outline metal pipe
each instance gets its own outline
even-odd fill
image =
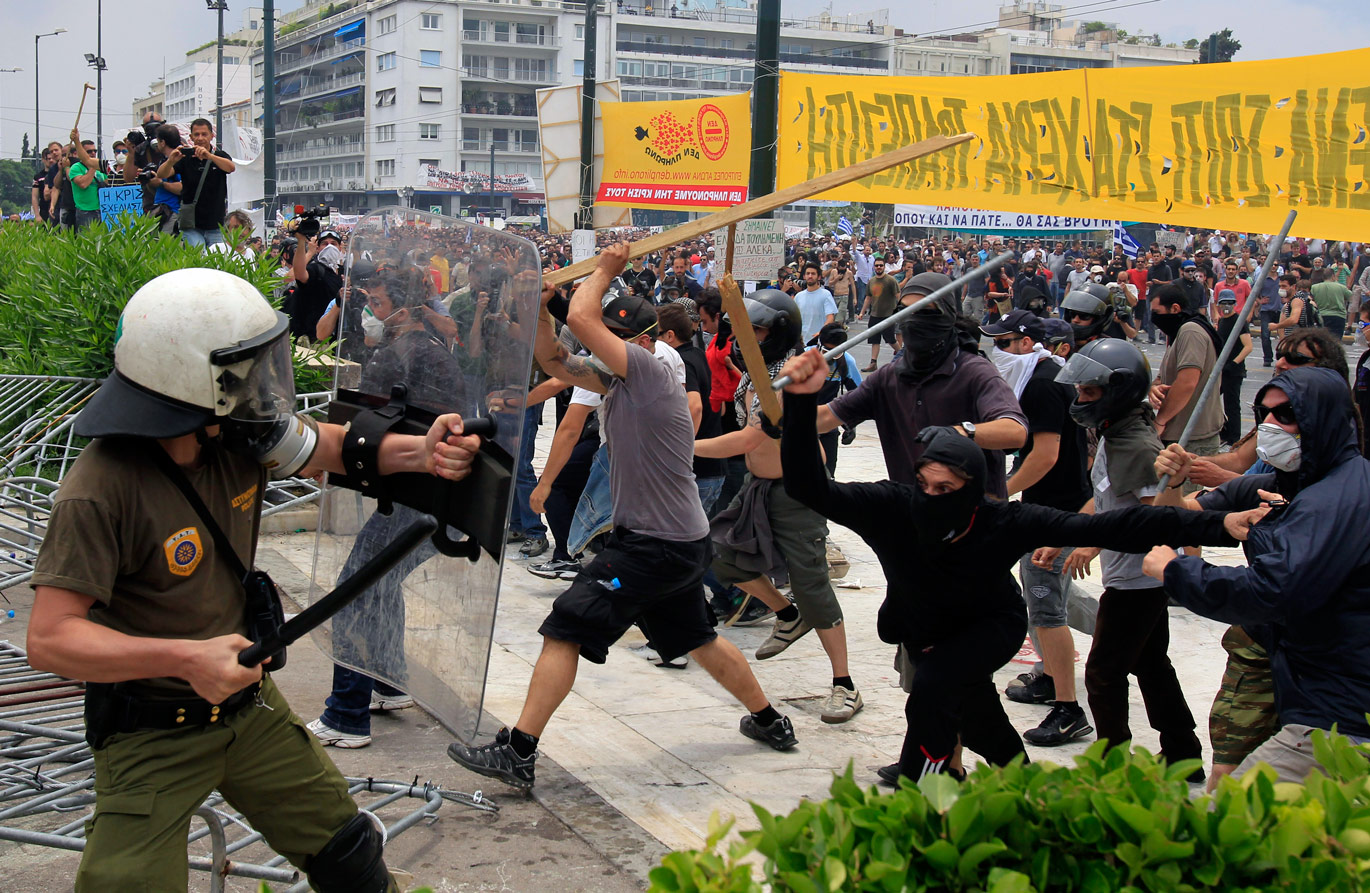
[[[992,272],[1006,264],[1012,257],[1012,252],[1003,252],[985,263],[974,268],[923,298],[870,327],[860,334],[823,353],[824,360],[830,362],[846,353],[850,349],[866,342],[868,338],[875,336],[898,324],[906,317],[948,294],[953,294],[960,288],[977,278]],[[772,383],[772,388],[778,391],[791,382],[790,376],[781,376]]]
[[[1216,389],[1224,367],[1240,339],[1241,334],[1249,331],[1249,320],[1260,298],[1254,288],[1238,317],[1237,321],[1217,357],[1212,370],[1198,398],[1177,442],[1182,449],[1186,446],[1199,419],[1200,411]],[[1257,287],[1261,287],[1273,266],[1279,250],[1288,234],[1297,215],[1297,211],[1290,210],[1280,231],[1267,246],[1267,256],[1256,277]],[[1162,492],[1169,486],[1170,475],[1162,475],[1158,485]]]

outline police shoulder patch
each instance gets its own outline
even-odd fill
[[[194,527],[188,527],[176,532],[164,542],[164,551],[170,573],[179,576],[188,576],[193,573],[203,557],[203,548],[198,529]]]

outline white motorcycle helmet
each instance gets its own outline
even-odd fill
[[[317,444],[317,430],[311,418],[296,416],[288,316],[275,310],[249,282],[229,273],[202,267],[164,273],[137,290],[120,317],[115,342],[115,368],[76,419],[75,432],[84,437],[124,436],[166,438],[188,435],[207,425],[222,425],[227,446],[254,456],[277,476],[288,476],[304,466]]]

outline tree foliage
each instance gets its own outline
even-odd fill
[[[33,161],[0,160],[0,215],[8,215],[14,213],[23,213],[31,209],[31,186],[34,174]]]
[[[1241,50],[1242,44],[1235,39],[1230,28],[1226,28],[1221,31],[1212,33],[1209,39],[1204,41],[1200,45],[1200,63],[1219,62],[1228,62],[1232,61],[1236,53]],[[1209,59],[1209,52],[1210,42],[1215,36],[1217,40],[1216,59]]]

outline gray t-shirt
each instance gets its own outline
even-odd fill
[[[1100,440],[1091,474],[1096,515],[1116,509],[1140,505],[1142,497],[1155,497],[1159,492],[1159,487],[1152,485],[1130,493],[1117,493],[1111,485],[1108,472],[1107,438]],[[1159,588],[1162,584],[1141,571],[1145,555],[1102,550],[1100,556],[1104,587],[1112,589],[1134,590]]]
[[[636,532],[669,541],[690,542],[708,536],[709,528],[692,468],[694,453],[694,430],[685,391],[673,372],[642,347],[627,344],[627,379],[613,382],[601,408],[602,430],[608,443],[614,524]]]

